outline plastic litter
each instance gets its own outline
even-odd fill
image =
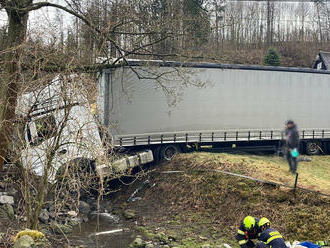
[[[300,245],[305,247],[312,248],[318,248],[322,247],[318,245],[308,241],[306,241],[301,243],[300,244]]]
[[[297,158],[299,155],[299,153],[297,149],[292,149],[291,152],[292,157]]]

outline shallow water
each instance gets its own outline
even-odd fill
[[[90,220],[86,223],[84,223],[74,229],[73,233],[68,237],[71,245],[87,247],[92,248],[96,247],[99,248],[127,248],[134,239],[136,235],[134,231],[130,230],[120,219],[117,223],[110,218],[105,216],[99,216],[99,221],[96,216],[92,216]],[[119,229],[123,229],[123,231],[115,232],[115,233],[95,235],[96,233],[118,230]]]

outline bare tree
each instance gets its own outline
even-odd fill
[[[119,59],[124,59],[130,55],[149,55],[151,56],[156,55],[151,48],[156,44],[174,36],[174,34],[163,29],[159,29],[161,26],[161,22],[149,25],[142,25],[141,20],[143,13],[136,13],[136,8],[131,8],[127,1],[121,1],[120,7],[125,10],[130,9],[133,14],[126,19],[122,13],[112,13],[113,16],[104,15],[104,21],[102,25],[94,20],[95,15],[91,15],[89,11],[85,11],[85,5],[80,1],[73,0],[67,1],[67,6],[52,3],[47,1],[39,2],[35,2],[32,0],[1,0],[0,5],[1,9],[5,9],[8,17],[8,36],[6,40],[6,45],[3,69],[3,75],[0,85],[0,133],[5,133],[7,137],[0,140],[0,171],[4,163],[13,128],[18,91],[20,86],[20,82],[24,81],[22,77],[22,72],[25,68],[21,58],[24,53],[24,43],[27,38],[27,24],[30,12],[36,10],[46,7],[52,7],[66,12],[72,15],[80,22],[84,23],[98,40],[98,51],[104,52],[105,56],[109,56],[108,49],[112,49],[110,55],[115,56]],[[122,42],[121,36],[132,37],[136,37],[129,46]],[[148,39],[149,35],[159,33],[162,32],[161,37],[153,40]],[[132,23],[141,27],[140,29],[130,28]],[[119,8],[119,1],[116,0],[114,8]],[[59,65],[56,69],[62,69],[64,65]],[[138,2],[132,1],[133,6]],[[163,54],[157,54],[160,58]]]

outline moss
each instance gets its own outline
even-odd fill
[[[45,238],[45,235],[42,233],[36,230],[33,230],[28,229],[18,232],[14,239],[14,243],[15,242],[22,236],[28,235],[29,236],[33,238],[34,240],[35,241],[40,240]]]
[[[211,170],[217,168],[229,171],[236,170],[238,166],[247,175],[252,175],[256,177],[267,176],[270,171],[275,170],[271,177],[276,176],[285,182],[286,178],[293,179],[291,175],[287,173],[287,165],[279,158],[268,156],[259,157],[255,156],[219,154],[196,153],[177,156],[171,163],[165,163],[157,170],[185,170],[185,174],[158,174],[154,177],[155,187],[146,190],[144,198],[146,204],[152,203],[154,213],[158,220],[152,224],[156,227],[161,227],[169,238],[171,233],[177,234],[175,247],[200,247],[207,242],[213,245],[227,243],[236,248],[235,235],[238,226],[245,215],[264,216],[270,219],[273,227],[279,230],[288,241],[301,240],[309,240],[314,241],[327,239],[330,235],[330,199],[317,194],[297,191],[296,196],[286,188],[277,187],[227,175],[217,173]],[[139,231],[151,240],[157,240],[156,235],[144,227]],[[205,236],[209,240],[199,240],[199,236]],[[163,218],[158,218],[159,214]]]
[[[147,229],[147,228],[142,226],[138,226],[135,228],[137,232],[138,232],[146,238],[152,240],[156,239],[155,238],[155,234]]]

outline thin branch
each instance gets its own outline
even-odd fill
[[[25,11],[29,12],[30,11],[37,10],[44,7],[52,7],[60,9],[80,19],[87,25],[93,28],[96,32],[101,33],[101,30],[100,30],[96,27],[84,16],[68,8],[58,4],[46,2],[37,2],[39,3],[35,3],[28,7],[20,9],[20,11]]]

